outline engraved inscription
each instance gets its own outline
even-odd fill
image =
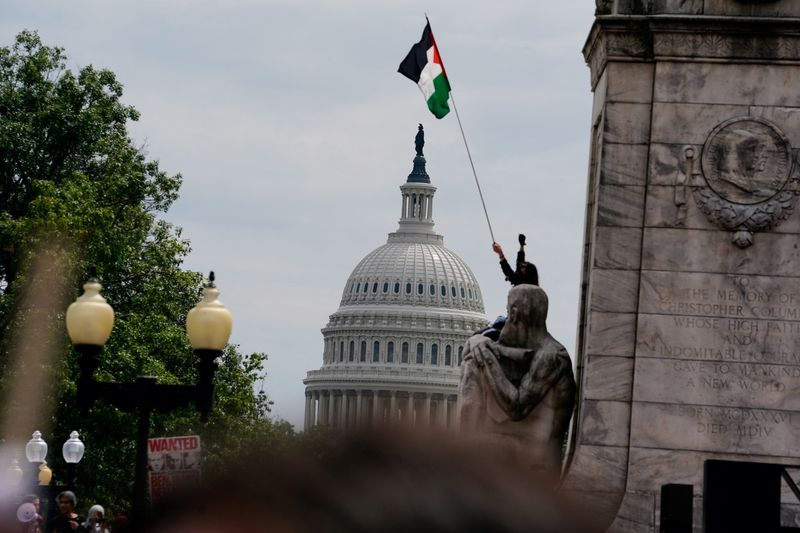
[[[758,437],[771,437],[779,426],[791,420],[791,413],[744,408],[727,408],[703,406],[679,406],[677,415],[695,421],[694,429],[698,433],[724,434],[729,433],[740,439],[750,439]]]
[[[674,446],[730,452],[750,445],[763,448],[763,453],[780,456],[787,443],[783,438],[800,431],[792,427],[784,428],[794,411],[800,411],[800,279],[762,276],[740,276],[720,274],[660,272],[650,271],[643,274],[641,282],[640,311],[637,326],[637,363],[635,369],[634,399],[656,405],[669,412],[670,436],[660,436],[669,440],[677,433],[685,432],[687,441]],[[649,434],[650,430],[643,427],[636,430]]]
[[[670,449],[702,450],[716,452],[741,453],[785,457],[795,455],[792,449],[800,434],[795,412],[754,408],[699,405],[669,405],[654,403],[634,404],[633,421],[637,430],[631,434],[632,445],[640,447],[654,447]]]
[[[637,364],[636,373],[641,382],[636,385],[636,399],[644,401],[682,404],[687,405],[708,405],[786,410],[800,410],[800,370],[797,366],[689,360],[679,359],[642,358]]]
[[[743,318],[785,320],[800,320],[800,281],[792,278],[776,278],[756,276],[740,276],[694,273],[675,274],[668,272],[647,272],[642,281],[641,307],[644,313],[695,315],[710,318]],[[692,321],[692,325],[704,323]]]

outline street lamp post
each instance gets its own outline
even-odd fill
[[[69,438],[62,447],[62,454],[67,466],[67,485],[57,485],[53,479],[53,474],[46,461],[48,445],[42,438],[41,432],[37,430],[32,435],[31,440],[26,444],[25,451],[26,458],[31,465],[30,472],[30,486],[36,487],[35,491],[42,502],[47,504],[48,516],[54,516],[56,510],[52,503],[56,493],[66,489],[74,491],[76,467],[84,455],[85,445],[80,441],[78,431],[72,431]],[[21,477],[22,472],[17,465]]]
[[[94,403],[99,400],[125,411],[138,413],[133,512],[133,520],[141,520],[146,511],[147,491],[147,440],[149,436],[150,418],[153,411],[167,412],[194,403],[203,421],[207,421],[214,399],[214,376],[217,366],[215,359],[220,356],[228,341],[232,328],[232,315],[218,299],[219,291],[214,284],[214,273],[210,272],[208,285],[203,289],[203,300],[187,314],[186,328],[189,341],[198,360],[199,381],[193,385],[158,384],[154,376],[139,376],[134,383],[99,382],[94,379],[94,372],[99,364],[98,355],[109,338],[114,322],[114,311],[100,294],[101,286],[97,279],[91,277],[84,285],[84,294],[69,306],[66,316],[68,334],[79,356],[80,375],[77,382],[77,402],[83,416],[87,416]]]
[[[78,464],[84,455],[85,445],[79,440],[79,435],[77,431],[72,431],[68,440],[62,445],[62,455],[67,467],[67,485],[70,490],[74,490],[76,469]]]
[[[40,431],[37,430],[33,432],[32,437],[26,444],[25,449],[26,460],[31,464],[31,485],[35,485],[38,478],[39,468],[45,461],[47,455],[48,447],[47,443],[42,439],[42,435]]]

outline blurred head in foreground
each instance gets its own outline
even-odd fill
[[[446,532],[554,532],[563,533],[596,531],[579,517],[587,511],[572,509],[545,485],[538,482],[536,472],[522,470],[502,457],[492,456],[454,441],[455,435],[421,438],[393,433],[333,439],[329,445],[311,447],[301,446],[280,454],[244,458],[220,476],[206,479],[204,486],[186,491],[156,505],[150,532],[324,532],[336,533],[429,531]]]

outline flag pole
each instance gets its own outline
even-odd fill
[[[493,243],[496,242],[493,233],[481,188],[476,172],[472,157],[470,152],[464,132],[451,87],[451,91],[450,95],[453,103],[453,108],[455,112],[460,131],[462,136],[475,181],[477,187],[487,223],[491,238]]]
[[[496,242],[493,233],[486,206],[471,154],[459,115],[454,96],[454,92],[451,85],[450,90],[450,95],[462,138],[465,146],[469,161],[482,205],[490,234],[493,243]],[[425,16],[427,24],[431,25],[426,12]],[[436,43],[436,47],[438,48],[438,43]]]

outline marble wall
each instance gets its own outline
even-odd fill
[[[800,214],[794,213],[800,182],[796,161],[800,144],[800,39],[791,28],[800,15],[797,3],[776,2],[758,7],[770,18],[750,18],[761,12],[734,1],[663,2],[656,4],[689,9],[682,18],[598,16],[584,50],[590,68],[594,95],[592,151],[588,185],[587,221],[578,353],[579,406],[570,441],[571,456],[563,487],[593,502],[611,531],[658,531],[660,487],[671,482],[694,485],[696,531],[702,531],[703,462],[708,458],[797,464],[800,459],[800,263]],[[784,522],[794,524],[796,504],[787,489]]]

